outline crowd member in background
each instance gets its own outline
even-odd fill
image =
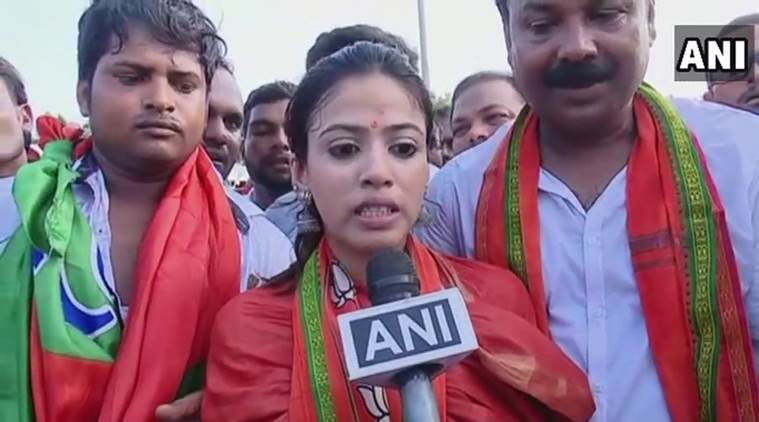
[[[588,420],[593,410],[590,389],[582,372],[534,325],[533,313],[525,287],[511,273],[473,261],[449,260],[420,245],[408,234],[419,217],[427,179],[427,148],[432,128],[432,104],[423,82],[397,50],[379,44],[359,42],[324,59],[308,71],[291,101],[286,128],[295,155],[294,178],[307,192],[307,212],[300,216],[304,230],[299,235],[299,261],[282,283],[251,291],[230,302],[219,315],[213,331],[202,410],[204,421],[310,421],[325,420],[356,421],[399,420],[402,416],[400,393],[379,387],[349,383],[340,357],[336,316],[369,306],[365,274],[367,263],[375,253],[387,248],[407,251],[419,272],[421,290],[426,293],[457,285],[465,290],[480,349],[433,380],[436,397],[446,419],[460,421]],[[303,341],[305,333],[319,345],[313,348]],[[306,290],[318,293],[303,296]]]
[[[428,191],[431,223],[418,231],[425,243],[445,254],[475,258],[514,271],[529,289],[540,326],[587,372],[598,407],[593,421],[637,421],[756,420],[759,413],[754,351],[759,342],[759,220],[759,119],[744,112],[698,100],[669,100],[643,81],[654,36],[655,0],[600,2],[581,0],[498,0],[509,56],[517,87],[529,104],[512,125],[505,125],[492,138],[450,162],[439,172]]]
[[[337,28],[320,34],[308,52],[306,59],[306,71],[310,70],[320,60],[346,47],[362,41],[378,43],[397,50],[406,57],[413,71],[418,73],[418,56],[401,37],[387,32],[374,26],[360,24],[351,26]],[[304,209],[295,191],[293,191],[280,197],[266,209],[266,216],[286,234],[293,243],[297,234],[297,215]],[[437,170],[434,165],[430,165],[430,172],[433,173]]]
[[[13,182],[12,199],[0,203],[0,216],[21,223],[0,234],[0,259],[0,334],[9,346],[0,349],[0,420],[25,421],[37,420],[120,421],[174,420],[197,412],[211,325],[220,307],[247,286],[252,275],[278,273],[289,266],[286,248],[273,243],[261,247],[267,228],[233,212],[220,178],[201,145],[207,115],[209,86],[225,47],[211,21],[189,0],[95,0],[79,19],[77,97],[82,114],[91,122],[92,138],[82,140],[82,132],[45,115],[37,121],[41,141],[48,142],[41,160],[21,167]]]
[[[436,125],[439,129],[439,137],[441,146],[442,164],[438,167],[441,167],[453,157],[452,148],[453,138],[450,121],[451,104],[446,104],[435,108],[434,113],[434,118]]]
[[[243,118],[243,102],[241,93],[230,64],[222,60],[213,78],[208,96],[209,105],[207,123],[203,138],[203,146],[223,179],[227,178],[233,167],[240,159],[240,151],[242,138]]]
[[[752,78],[743,80],[727,81],[718,81],[708,72],[707,77],[708,90],[704,95],[705,100],[724,104],[730,106],[748,111],[759,116],[759,13],[739,17],[735,19],[722,29],[719,35],[720,38],[730,36],[731,32],[735,30],[735,25],[750,25],[754,27],[754,34],[755,38],[754,43],[753,66]]]
[[[290,167],[292,155],[284,131],[284,123],[287,106],[295,88],[294,84],[284,81],[277,81],[257,87],[249,95],[244,106],[243,130],[244,142],[243,151],[245,165],[249,174],[251,186],[250,200],[264,211],[278,198],[292,190]]]
[[[336,28],[330,31],[324,32],[319,35],[312,46],[307,53],[306,60],[306,68],[307,72],[311,68],[320,60],[328,56],[337,52],[343,48],[354,44],[357,42],[364,41],[382,44],[399,50],[408,60],[414,72],[419,73],[419,57],[417,53],[410,48],[403,38],[374,26],[363,24],[349,26]]]
[[[27,162],[27,155],[31,152],[32,128],[33,117],[31,108],[28,102],[25,86],[19,72],[6,58],[0,57],[0,111],[0,164],[0,177],[6,177],[13,176],[20,167]]]
[[[450,118],[453,140],[452,144],[453,154],[457,155],[466,150],[485,141],[495,133],[497,129],[506,123],[514,120],[524,104],[524,100],[516,88],[513,77],[506,73],[491,71],[483,71],[471,75],[462,80],[455,88],[452,98],[452,107]]]
[[[442,138],[442,129],[435,120],[433,123],[433,132],[431,141],[428,150],[428,159],[431,165],[430,169],[431,171],[435,170],[435,171],[444,165],[444,146]],[[430,179],[434,176],[430,175]]]
[[[203,145],[225,184],[227,194],[233,203],[233,212],[237,213],[241,211],[247,219],[253,220],[254,224],[267,226],[262,231],[263,235],[255,237],[264,243],[263,248],[278,244],[284,247],[279,230],[272,230],[271,223],[262,216],[264,211],[246,197],[239,194],[226,180],[235,164],[239,161],[242,138],[243,116],[243,108],[242,97],[230,64],[223,60],[214,75],[209,93],[209,104],[208,119],[203,137]],[[271,237],[280,239],[275,240]]]

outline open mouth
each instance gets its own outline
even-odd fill
[[[392,216],[400,212],[399,207],[394,204],[377,204],[365,203],[355,209],[354,214],[367,219],[379,219]]]

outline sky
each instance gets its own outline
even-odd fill
[[[235,67],[238,81],[244,94],[263,83],[281,79],[297,82],[304,72],[306,51],[320,33],[336,27],[361,23],[372,24],[401,36],[419,52],[417,0],[196,0],[218,26],[229,47],[229,56]],[[77,73],[76,58],[77,19],[90,0],[0,0],[0,54],[13,62],[25,78],[31,103],[36,113],[55,112],[73,120],[81,120],[75,98]],[[500,18],[493,0],[426,0],[427,38],[431,89],[435,94],[443,95],[452,91],[458,81],[479,70],[508,70]],[[700,82],[674,82],[674,26],[684,24],[722,25],[739,15],[759,12],[759,0],[658,0],[656,8],[656,23],[658,35],[653,47],[646,79],[667,95],[701,97],[705,86]]]

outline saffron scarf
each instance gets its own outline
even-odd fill
[[[650,85],[642,84],[634,99],[634,111],[639,135],[627,167],[627,194],[628,234],[634,269],[654,358],[671,415],[675,421],[758,420],[759,400],[750,334],[740,287],[740,282],[722,205],[698,142],[672,105]],[[541,330],[549,332],[542,268],[538,203],[539,153],[538,116],[527,106],[520,114],[485,173],[476,216],[476,258],[512,270],[528,286]]]
[[[23,167],[15,178],[14,195],[23,222],[0,257],[0,334],[5,340],[0,348],[0,419],[19,421],[98,421],[152,420],[157,406],[202,387],[204,364],[211,325],[218,309],[239,291],[241,253],[236,227],[225,193],[209,158],[197,148],[172,177],[144,236],[135,273],[135,290],[125,330],[120,323],[116,297],[101,275],[102,265],[90,225],[75,200],[72,184],[80,177],[73,167],[74,160],[91,149],[91,140],[81,140],[82,131],[66,127],[54,118],[43,116],[38,121],[38,130],[45,147],[41,160]]]
[[[337,320],[338,313],[327,296],[326,280],[330,280],[330,264],[333,260],[331,251],[323,239],[321,244],[307,262],[294,299],[293,326],[294,330],[292,386],[293,391],[290,414],[290,420],[297,421],[342,422],[375,420],[376,415],[370,415],[365,406],[356,406],[360,401],[358,389],[352,387],[348,381],[340,344]],[[421,293],[437,291],[443,288],[437,262],[429,251],[416,245],[412,238],[406,247],[419,274]],[[442,373],[432,381],[436,395],[441,417],[445,420],[446,411],[445,388],[446,376]],[[396,418],[402,415],[401,398],[397,391],[387,389],[387,411]],[[341,308],[340,313],[358,309],[356,304]]]

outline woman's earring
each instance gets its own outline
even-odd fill
[[[301,212],[298,214],[297,227],[299,234],[315,233],[321,232],[321,224],[315,213],[315,205],[313,201],[313,197],[311,193],[308,189],[298,188],[296,191],[298,198],[301,203]]]

